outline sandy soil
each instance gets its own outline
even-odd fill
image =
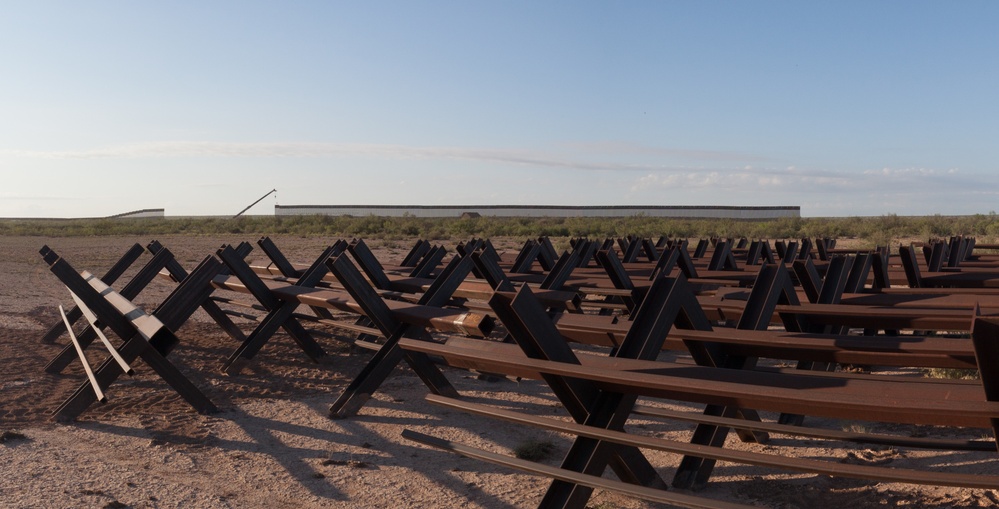
[[[6,306],[0,313],[0,456],[4,464],[0,482],[0,507],[123,507],[146,508],[189,507],[531,507],[537,505],[548,483],[543,479],[519,474],[409,442],[399,436],[407,428],[506,454],[530,439],[550,439],[557,448],[548,463],[556,464],[571,442],[565,436],[499,423],[426,404],[426,387],[407,369],[399,368],[356,418],[332,421],[326,417],[328,406],[366,361],[368,354],[351,352],[334,341],[323,341],[331,355],[318,365],[309,361],[286,335],[274,337],[241,375],[221,375],[217,367],[236,345],[201,313],[177,332],[183,344],[170,356],[223,410],[209,417],[196,414],[140,361],[137,376],[121,379],[109,389],[109,403],[92,406],[74,424],[53,424],[49,413],[85,379],[78,363],[60,375],[45,374],[42,367],[68,340],[64,336],[51,345],[39,339],[58,318],[56,304],[71,305],[68,294],[42,263],[37,250],[47,243],[79,269],[102,273],[135,241],[145,245],[149,238],[98,237],[80,238],[0,237],[0,297]],[[722,463],[701,495],[766,507],[990,507],[999,504],[997,491],[919,487],[784,473]],[[770,445],[746,445],[731,437],[727,447],[769,451],[779,449],[783,454],[905,466],[946,465],[950,470],[999,473],[995,454],[873,449],[837,443],[819,444],[776,436]],[[464,396],[550,415],[562,415],[559,404],[540,382],[484,381],[467,372],[447,369],[446,374]],[[188,269],[223,243],[254,239],[182,236],[159,238]],[[309,262],[330,239],[275,238],[293,261]],[[682,439],[689,436],[689,426],[635,418],[628,427],[635,432]],[[612,493],[596,492],[590,507],[646,507],[650,505]],[[157,282],[135,300],[150,309],[170,290],[169,284]],[[680,458],[650,451],[646,454],[668,480]],[[408,246],[375,243],[383,260],[400,259]],[[89,349],[93,365],[99,361],[96,349]]]

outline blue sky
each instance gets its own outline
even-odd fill
[[[165,208],[167,215],[233,215],[274,187],[279,191],[249,212],[271,214],[274,204],[800,205],[804,216],[971,214],[999,210],[999,2],[494,2],[457,0],[418,2],[10,2],[0,17],[0,217],[98,217],[141,208]]]

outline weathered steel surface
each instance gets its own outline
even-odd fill
[[[50,266],[50,271],[86,304],[99,320],[125,341],[117,350],[128,364],[140,357],[166,382],[199,412],[209,413],[217,410],[213,403],[171,363],[165,358],[180,342],[171,330],[184,322],[208,295],[208,280],[218,272],[221,264],[208,258],[160,304],[152,314],[147,314],[134,307],[128,299],[116,292],[110,291],[106,285],[88,273],[86,280],[63,259],[50,250],[43,249],[43,257]],[[73,420],[97,399],[88,380],[53,413],[56,420]],[[124,371],[115,359],[109,357],[93,371],[97,384],[105,391]]]

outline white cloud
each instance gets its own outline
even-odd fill
[[[636,179],[631,188],[632,193],[654,188],[695,189],[712,187],[717,189],[734,190],[747,193],[760,192],[785,191],[799,193],[827,190],[831,186],[842,188],[851,186],[852,180],[845,175],[839,175],[826,172],[805,172],[791,168],[787,170],[743,169],[727,170],[723,169],[701,170],[669,171],[650,173]]]
[[[772,157],[757,154],[718,150],[705,150],[656,147],[631,142],[613,141],[598,141],[594,142],[579,142],[565,143],[555,148],[568,152],[580,153],[623,154],[685,159],[690,160],[743,162],[750,161],[760,162],[771,161]]]
[[[886,167],[879,169],[865,170],[862,174],[874,176],[897,177],[923,177],[939,175],[953,175],[959,173],[958,168],[952,168],[944,170],[929,168],[893,168]]]
[[[703,202],[762,204],[773,202],[809,205],[809,214],[842,210],[906,213],[906,208],[931,207],[930,213],[958,208],[974,212],[994,209],[994,189],[999,189],[995,174],[962,173],[958,168],[902,167],[883,166],[854,172],[807,168],[784,161],[748,156],[744,160],[731,153],[658,149],[624,143],[580,144],[585,150],[567,150],[565,145],[540,150],[373,144],[276,142],[246,143],[191,141],[164,141],[113,146],[83,150],[43,151],[0,150],[4,165],[13,158],[44,160],[88,161],[97,166],[134,165],[133,159],[152,159],[170,167],[170,158],[231,158],[230,166],[245,164],[240,158],[250,158],[257,167],[288,166],[287,162],[267,159],[298,158],[318,160],[292,163],[299,166],[326,165],[325,158],[365,158],[375,160],[390,160],[389,166],[411,171],[412,167],[448,166],[452,169],[433,173],[433,178],[445,183],[474,182],[487,187],[493,196],[513,196],[528,202],[536,199],[524,197],[524,183],[547,192],[537,200],[561,199],[578,200],[581,195],[593,203],[623,199],[655,204],[671,199],[686,203]],[[386,182],[398,182],[397,188],[418,187],[411,179],[392,175]],[[432,164],[395,164],[396,160],[424,161]],[[509,184],[511,172],[518,172],[517,185]],[[36,192],[25,192],[14,199],[25,200]],[[34,165],[29,161],[13,161],[17,165]],[[34,196],[32,200],[59,199]],[[215,161],[197,162],[216,166]],[[494,165],[504,165],[500,172]],[[442,161],[458,164],[437,164]]]
[[[758,178],[757,183],[762,187],[778,187],[783,185],[783,181],[781,177],[777,176],[762,176]]]
[[[574,170],[603,171],[673,171],[689,169],[675,161],[681,159],[748,161],[765,159],[758,156],[715,151],[660,149],[625,143],[599,143],[577,144],[589,149],[566,151],[564,146],[551,150],[531,150],[373,144],[281,142],[258,142],[254,143],[195,141],[162,141],[130,144],[82,150],[29,151],[23,150],[0,150],[0,155],[21,158],[60,160],[165,158],[188,157],[263,158],[304,158],[365,157],[387,159],[446,159],[536,166]],[[652,162],[626,162],[621,159],[639,159]]]

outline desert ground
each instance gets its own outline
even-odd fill
[[[169,356],[222,410],[219,414],[198,415],[141,361],[134,377],[123,377],[108,390],[108,403],[92,405],[75,423],[52,423],[50,413],[86,378],[79,363],[59,375],[46,374],[42,367],[68,340],[65,334],[54,343],[41,342],[41,335],[58,319],[57,305],[71,306],[70,296],[42,261],[37,250],[47,244],[78,269],[102,273],[133,243],[147,244],[152,238],[108,237],[64,238],[0,237],[0,407],[0,507],[159,508],[186,507],[223,508],[454,507],[513,508],[537,506],[549,482],[410,442],[399,436],[404,428],[507,454],[529,440],[551,440],[556,449],[547,462],[556,465],[571,442],[567,436],[511,425],[436,407],[425,402],[426,388],[408,369],[400,367],[358,415],[341,421],[327,418],[327,408],[370,356],[331,340],[321,340],[331,355],[318,364],[309,361],[283,332],[271,339],[244,372],[235,376],[220,374],[218,367],[236,345],[201,311],[177,332],[182,344]],[[999,491],[914,486],[797,474],[722,463],[701,496],[764,507],[787,508],[852,507],[990,507],[999,505]],[[728,447],[896,466],[941,466],[954,471],[999,473],[995,453],[959,453],[876,448],[838,443],[815,445],[803,440],[775,435],[769,445],[744,444],[730,436]],[[464,397],[552,415],[565,415],[544,384],[536,381],[486,380],[464,371],[444,369]],[[188,270],[221,245],[255,238],[174,236],[158,238]],[[310,262],[332,239],[283,236],[274,239],[293,261]],[[627,428],[639,433],[682,439],[690,435],[689,425],[635,418]],[[596,491],[589,507],[660,507],[613,493]],[[170,282],[157,281],[135,301],[150,310],[171,290]],[[647,450],[650,460],[668,480],[680,459],[674,455]],[[380,259],[399,260],[409,247],[405,243],[372,242]],[[88,349],[91,364],[101,361],[97,348]],[[245,320],[239,324],[248,332],[253,325]]]

